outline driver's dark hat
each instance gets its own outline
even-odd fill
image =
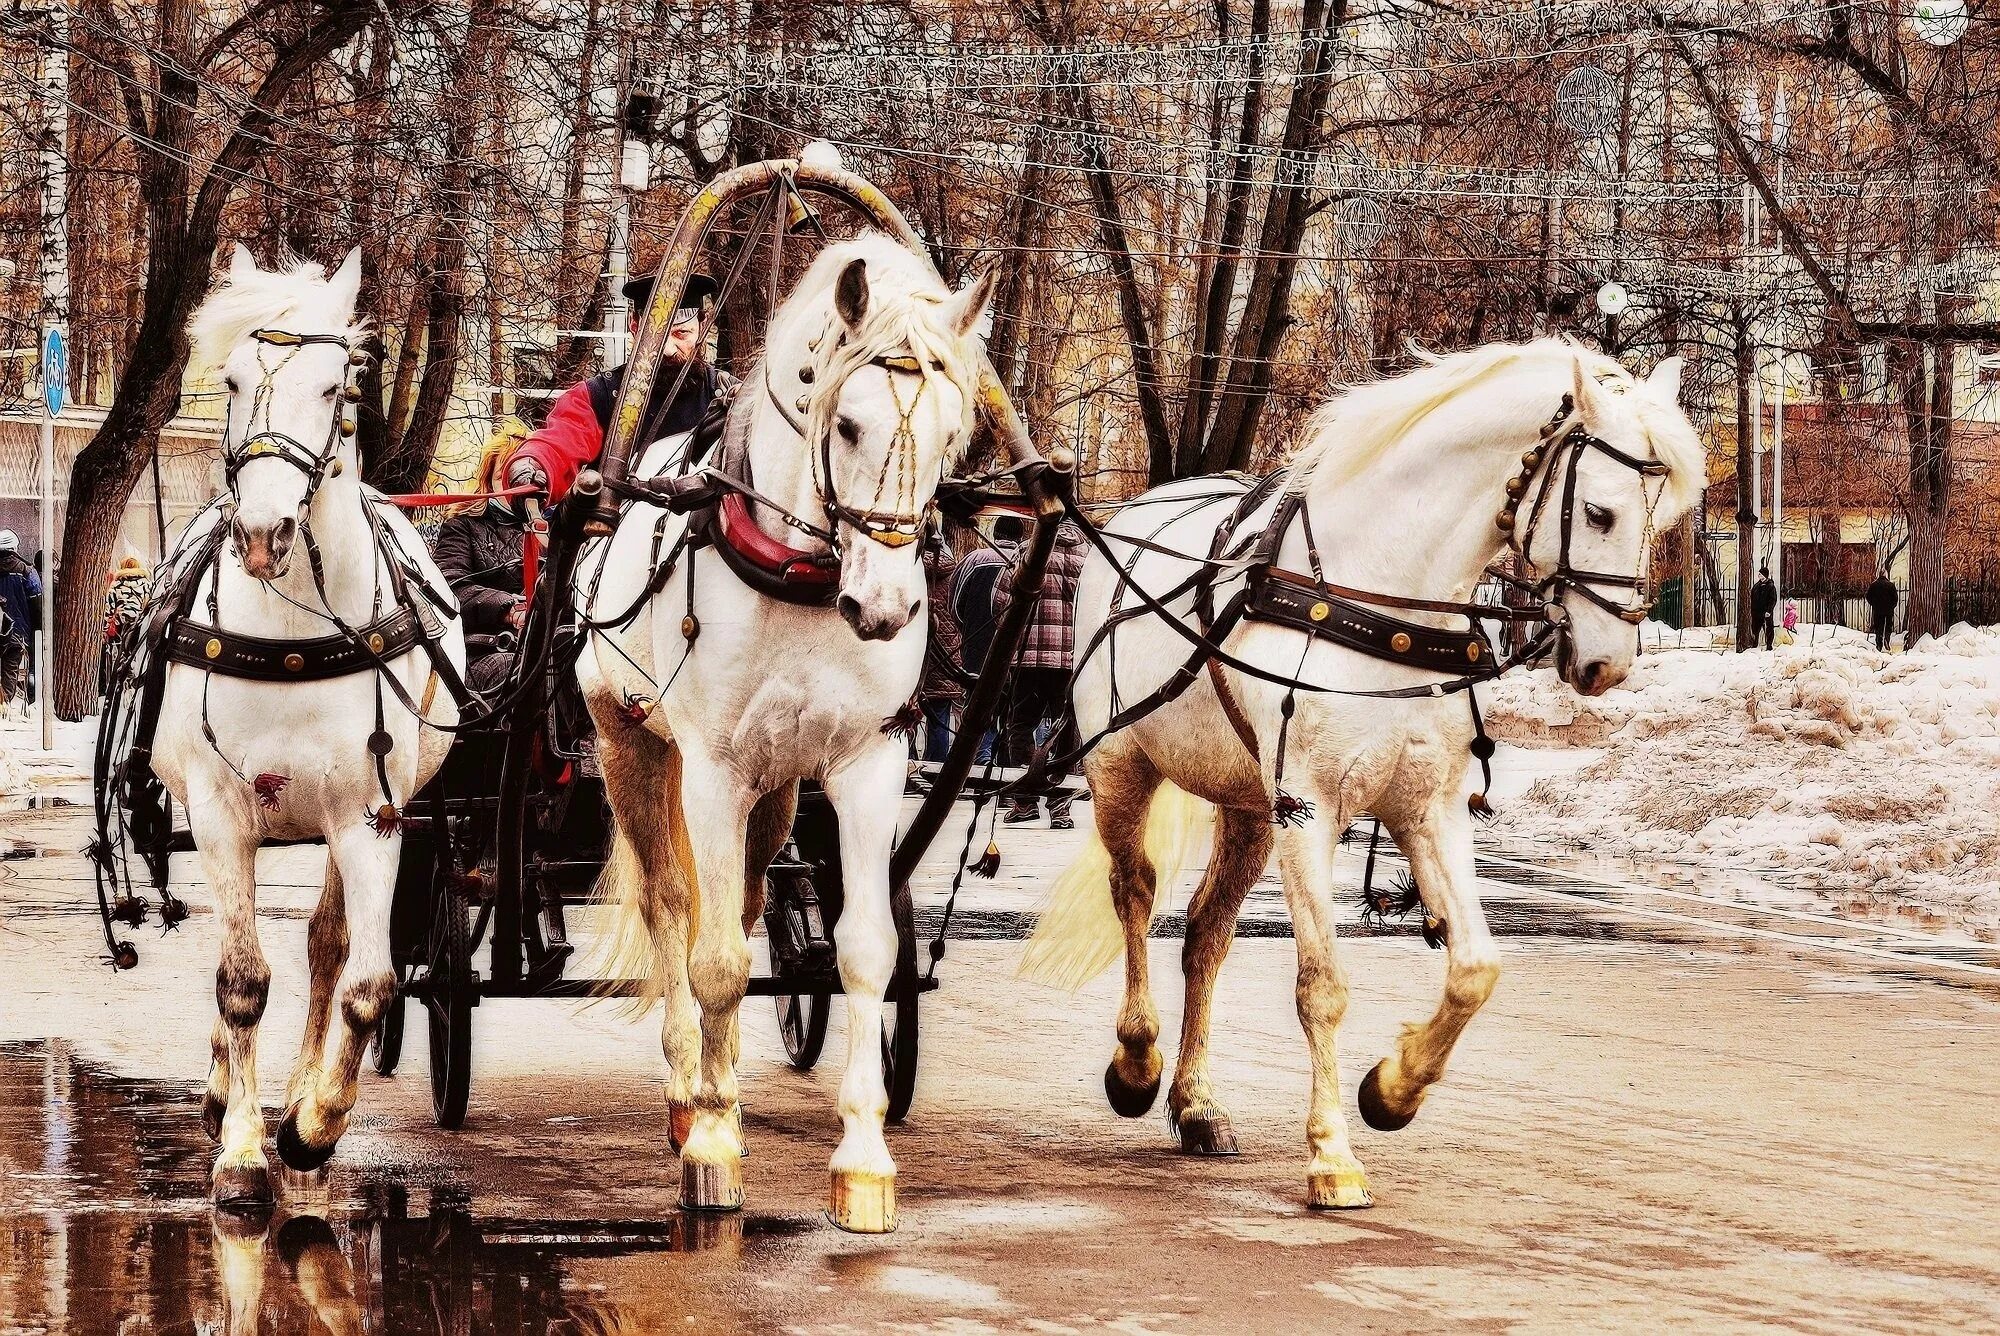
[[[718,285],[712,277],[697,271],[689,276],[677,309],[699,309],[704,301],[714,297],[718,290]],[[633,303],[635,310],[643,310],[651,298],[658,275],[657,271],[632,277],[622,287],[623,295]]]

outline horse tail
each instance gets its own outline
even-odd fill
[[[1042,907],[1017,972],[1018,977],[1075,991],[1110,967],[1125,947],[1125,932],[1111,896],[1112,858],[1093,827],[1084,849],[1056,880]],[[1170,783],[1161,783],[1148,805],[1142,841],[1145,859],[1153,869],[1154,889],[1151,913],[1156,916],[1198,844],[1212,827],[1214,808]]]
[[[601,979],[636,983],[630,994],[602,991],[600,997],[620,997],[622,1009],[636,1016],[647,1012],[685,971],[687,950],[699,923],[699,892],[683,814],[681,795],[682,766],[679,748],[649,738],[631,746],[600,752],[604,766],[637,765],[649,801],[617,811],[609,855],[593,890],[593,902],[610,910],[608,928],[592,953],[592,972]],[[639,751],[650,744],[665,754],[656,758]]]

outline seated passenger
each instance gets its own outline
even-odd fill
[[[515,661],[515,644],[524,616],[522,559],[525,529],[521,516],[508,500],[495,498],[444,521],[435,542],[435,561],[460,602],[467,653],[466,683],[477,692],[489,693],[505,684]],[[474,489],[480,492],[497,491],[508,460],[528,436],[526,426],[511,418],[495,430],[483,451]]]

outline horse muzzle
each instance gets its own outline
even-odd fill
[[[298,521],[288,516],[268,525],[250,525],[239,516],[231,523],[231,540],[233,548],[246,573],[256,579],[267,581],[282,577],[287,571],[299,529]]]

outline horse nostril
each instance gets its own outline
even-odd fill
[[[283,551],[288,549],[295,537],[298,526],[296,520],[288,517],[280,520],[272,528],[271,541],[274,551]]]
[[[239,555],[246,553],[249,545],[249,537],[248,532],[240,519],[232,520],[230,534],[233,545]]]
[[[919,613],[921,605],[921,600],[914,600],[909,606],[908,613],[911,618],[915,619]]]
[[[850,595],[842,594],[837,600],[837,609],[842,617],[852,625],[857,625],[861,612],[861,607],[858,601]]]

